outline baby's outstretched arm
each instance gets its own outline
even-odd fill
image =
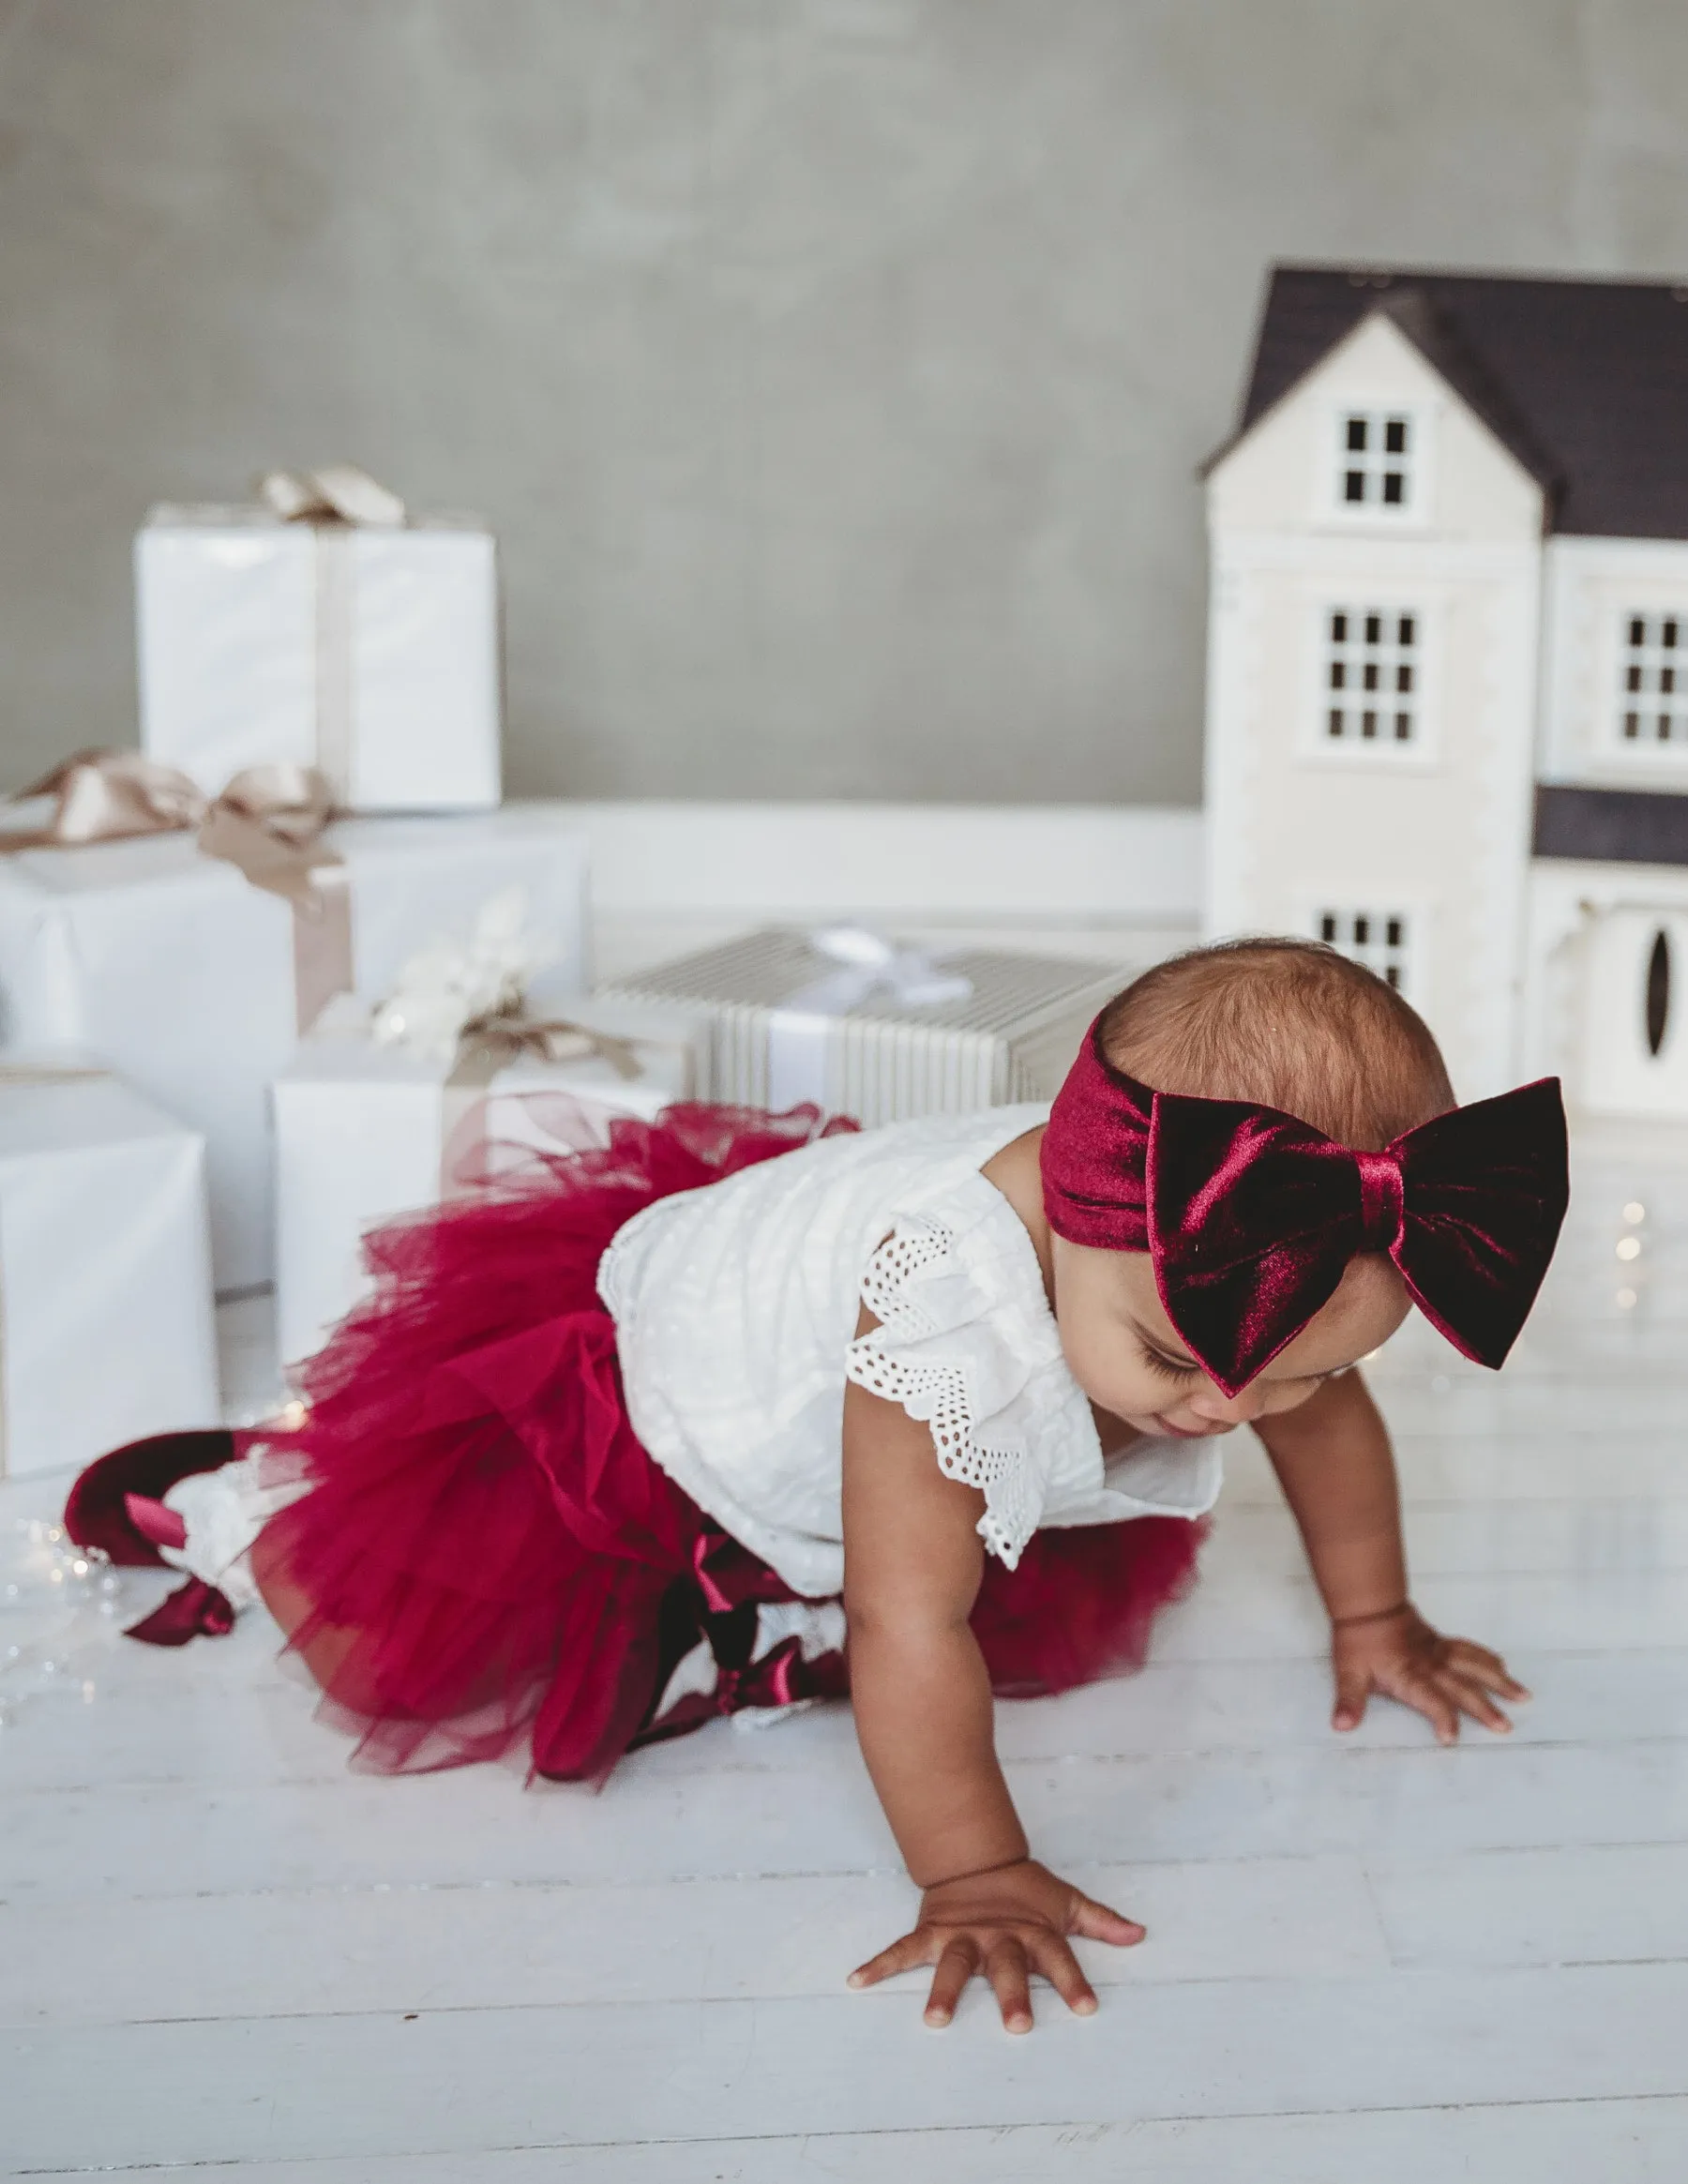
[[[852,1975],[860,1987],[919,1966],[936,1966],[926,2013],[928,2024],[946,2025],[973,1974],[988,1977],[1009,2031],[1031,2029],[1030,1977],[1041,1972],[1076,2011],[1093,2011],[1096,1999],[1069,1946],[1074,1933],[1126,1946],[1142,1938],[1143,1928],[1083,1895],[1033,1860],[995,1753],[989,1678],[968,1620],[981,1580],[984,1552],[976,1529],[984,1497],[940,1472],[928,1428],[852,1382],[846,1391],[844,1431],[845,1589],[852,1688],[858,1735],[870,1774],[923,1902],[916,1927]]]
[[[1444,1744],[1456,1740],[1462,1713],[1500,1733],[1512,1726],[1494,1698],[1518,1701],[1530,1696],[1496,1653],[1467,1639],[1443,1637],[1419,1615],[1409,1599],[1396,1474],[1387,1431],[1358,1369],[1325,1381],[1304,1404],[1255,1421],[1300,1529],[1331,1620],[1335,1697],[1334,1726],[1342,1731],[1357,1726],[1374,1690],[1424,1713]]]

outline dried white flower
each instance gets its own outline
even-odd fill
[[[515,1013],[521,1009],[528,981],[552,953],[526,927],[527,899],[524,890],[515,887],[490,899],[482,908],[467,942],[435,941],[414,955],[403,967],[395,992],[373,1011],[370,1032],[378,1044],[401,1046],[420,1055],[447,1059],[454,1055],[464,1028],[485,1017]]]

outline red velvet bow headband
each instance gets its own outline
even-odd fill
[[[1052,1108],[1041,1152],[1045,1204],[1052,1229],[1073,1243],[1105,1249],[1149,1252],[1167,1315],[1193,1355],[1225,1393],[1233,1396],[1284,1348],[1336,1290],[1349,1258],[1363,1252],[1387,1253],[1427,1318],[1467,1357],[1498,1368],[1521,1329],[1546,1272],[1568,1202],[1566,1129],[1558,1079],[1547,1078],[1435,1118],[1375,1153],[1349,1149],[1290,1116],[1255,1104],[1152,1092],[1107,1062],[1093,1027]]]

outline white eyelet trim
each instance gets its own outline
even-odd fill
[[[950,1228],[923,1215],[905,1215],[872,1256],[861,1284],[861,1297],[882,1324],[852,1342],[846,1356],[847,1378],[928,1426],[942,1473],[985,1493],[987,1506],[977,1529],[987,1544],[1012,1570],[1042,1517],[1045,1483],[1036,1475],[1027,1434],[1007,1410],[1017,1408],[1027,1375],[1021,1370],[1012,1390],[987,1392],[981,1383],[1001,1376],[1002,1359],[985,1355],[989,1342],[988,1300],[973,1292],[971,1313],[937,1316],[923,1303],[921,1293],[958,1280],[972,1289],[972,1280],[956,1263],[956,1236]]]

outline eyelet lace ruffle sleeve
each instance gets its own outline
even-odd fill
[[[980,1176],[972,1205],[952,1222],[927,1212],[903,1213],[869,1260],[860,1296],[882,1325],[854,1339],[846,1357],[848,1378],[929,1427],[938,1462],[945,1475],[983,1491],[987,1507],[977,1529],[988,1547],[1012,1570],[1042,1518],[1063,1438],[1095,1440],[1087,1405],[1081,1420],[1073,1414],[1076,1395],[1029,1238],[999,1192]]]

